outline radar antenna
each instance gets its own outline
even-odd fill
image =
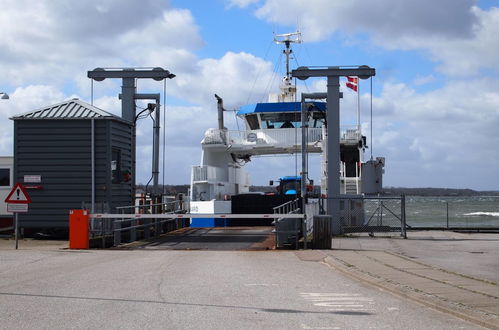
[[[274,34],[274,42],[277,44],[284,44],[286,49],[282,50],[286,57],[286,75],[283,80],[283,83],[280,88],[282,93],[279,98],[280,101],[294,101],[296,91],[294,85],[293,87],[291,83],[292,79],[292,75],[290,69],[289,61],[291,56],[293,52],[291,48],[291,43],[302,43],[301,32],[297,31],[292,33],[280,34]]]
[[[301,32],[297,31],[292,33],[280,34],[274,35],[274,42],[277,44],[284,44],[286,49],[282,51],[286,56],[286,77],[289,82],[291,79],[291,73],[289,69],[289,62],[290,56],[293,52],[291,48],[290,47],[291,43],[300,43],[302,42],[301,37]]]

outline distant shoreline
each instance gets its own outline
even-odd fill
[[[470,189],[462,189],[440,188],[414,188],[392,187],[386,187],[382,189],[386,195],[401,195],[403,194],[413,196],[443,196],[450,197],[483,196],[499,196],[499,191],[478,191]]]
[[[483,196],[495,196],[499,197],[499,191],[478,191],[470,189],[433,188],[415,188],[393,187],[385,187],[383,191],[385,195],[399,195],[404,194],[410,196],[441,196],[450,197]],[[187,194],[188,190],[190,186],[186,184],[184,185],[166,185],[165,190],[168,195],[172,195],[180,193]],[[275,187],[267,186],[251,186],[249,191],[256,192],[268,192],[275,191]],[[136,187],[141,190],[144,190],[145,186],[140,184]],[[160,184],[160,188],[162,191],[162,187]],[[321,189],[318,186],[317,189]]]

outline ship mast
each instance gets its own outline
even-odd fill
[[[286,57],[286,75],[283,79],[283,83],[280,87],[281,93],[278,98],[278,102],[288,102],[295,101],[296,87],[291,84],[292,79],[289,62],[291,55],[293,52],[291,48],[291,43],[301,43],[301,32],[297,31],[292,33],[280,34],[274,35],[274,42],[277,44],[284,44],[286,49],[282,50]]]

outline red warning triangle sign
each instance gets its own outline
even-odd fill
[[[16,183],[9,194],[5,200],[5,203],[24,204],[28,204],[32,202],[30,197],[25,188],[22,184],[18,183]]]

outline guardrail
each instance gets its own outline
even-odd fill
[[[152,213],[156,213],[155,210],[163,213],[168,212],[178,211],[182,209],[182,205],[185,202],[181,200],[177,200],[173,201],[160,203],[149,203],[127,206],[120,206],[115,209],[121,214],[126,214],[126,210],[134,211],[136,214],[138,210],[140,213],[144,211],[148,211]]]
[[[299,197],[293,200],[273,208],[274,214],[281,216],[274,221],[275,229],[274,229],[276,241],[276,247],[281,248],[288,245],[292,245],[298,250],[300,236],[303,236],[304,240],[304,249],[307,249],[307,243],[306,226],[306,214],[302,214],[302,209],[301,207],[302,201]],[[300,215],[300,218],[294,218],[293,215]]]

